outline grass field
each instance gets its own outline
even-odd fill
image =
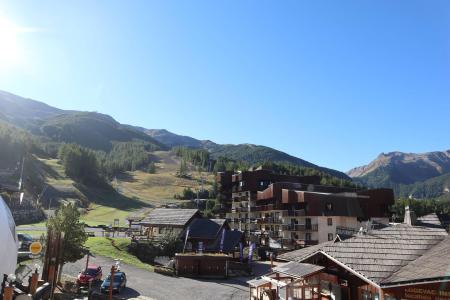
[[[129,253],[128,254],[127,248],[131,242],[130,239],[124,238],[117,238],[93,237],[88,239],[85,245],[94,254],[100,255],[114,259],[119,258],[121,259],[123,263],[147,270],[153,271],[153,266],[146,264],[142,262],[136,257]]]
[[[41,221],[43,222],[36,223],[32,223],[30,224],[17,226],[17,228],[19,231],[21,227],[45,227],[46,225],[46,221]]]
[[[207,189],[211,188],[214,177],[211,173],[203,172],[197,172],[194,167],[190,169],[191,179],[179,178],[175,176],[180,165],[180,161],[175,155],[170,152],[164,151],[156,151],[153,155],[157,162],[155,163],[157,170],[155,174],[149,174],[141,171],[129,172],[117,177],[118,187],[125,196],[139,199],[154,206],[158,206],[169,203],[176,203],[181,201],[173,199],[175,194],[181,194],[185,188],[190,188],[195,191],[201,188],[203,177],[203,187]]]
[[[47,159],[37,158],[41,164],[40,168],[45,170],[45,179],[52,192],[62,194],[60,201],[79,201],[88,207],[80,220],[90,225],[111,224],[115,219],[119,219],[121,225],[126,225],[126,216],[135,215],[147,211],[152,207],[158,207],[170,203],[179,203],[183,201],[174,199],[174,194],[181,194],[185,188],[190,188],[194,191],[200,190],[202,182],[205,189],[210,189],[214,178],[211,173],[203,172],[197,172],[193,167],[189,172],[191,176],[189,179],[175,177],[180,164],[179,158],[169,151],[157,151],[151,154],[157,168],[155,175],[141,171],[127,172],[117,176],[117,181],[113,182],[113,188],[97,188],[87,187],[76,183],[65,175],[64,167],[55,159]],[[46,226],[41,223],[36,225]]]
[[[87,224],[91,226],[102,225],[102,224],[106,225],[113,224],[114,219],[119,219],[121,227],[127,225],[126,218],[130,213],[130,211],[123,210],[111,207],[93,204],[86,213],[82,215],[80,219]]]
[[[46,235],[47,233],[46,231],[40,230],[29,230],[25,231],[18,229],[17,232],[18,233],[28,234],[29,235],[34,238],[34,239],[39,238],[43,235]]]

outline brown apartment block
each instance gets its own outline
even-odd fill
[[[320,185],[320,176],[289,176],[275,174],[268,170],[258,170],[232,174],[228,172],[218,174],[219,188],[223,186],[220,181],[226,182],[227,190],[223,192],[222,202],[227,211],[226,217],[230,220],[230,227],[244,232],[250,241],[273,248],[294,249],[333,240],[339,235],[352,234],[362,227],[367,228],[375,222],[380,223],[389,223],[388,206],[394,203],[393,191],[389,189],[359,190],[349,188]]]

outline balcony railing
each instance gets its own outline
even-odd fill
[[[260,224],[282,224],[282,220],[280,218],[266,217],[267,218],[263,218],[257,219],[257,223]]]
[[[286,211],[283,211],[282,214],[283,217],[290,217],[301,216],[305,216],[305,211],[303,210],[288,211],[290,210]]]
[[[303,224],[289,224],[287,225],[282,225],[282,230],[287,231],[316,231],[314,232],[318,231],[318,224],[313,224],[309,225]]]
[[[251,211],[266,211],[279,210],[283,210],[283,207],[280,205],[275,205],[271,204],[269,205],[263,205],[259,206],[251,207]]]
[[[271,238],[279,238],[281,237],[278,231],[271,231],[266,234]]]

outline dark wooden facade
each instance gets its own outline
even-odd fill
[[[232,257],[227,255],[189,254],[176,254],[175,259],[175,263],[176,273],[178,276],[191,277],[221,277],[226,278],[228,274],[228,264]]]

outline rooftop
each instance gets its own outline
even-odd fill
[[[185,226],[194,216],[198,214],[199,211],[196,209],[178,209],[160,208],[156,208],[147,215],[140,223],[144,225],[162,225],[181,226]]]
[[[219,232],[226,222],[226,219],[199,219],[201,218],[193,220],[189,227],[189,238],[197,238],[212,239],[216,238]]]
[[[304,263],[293,262],[290,262],[283,264],[276,267],[272,270],[275,272],[281,273],[289,276],[301,278],[314,274],[324,269],[324,267],[312,264]]]
[[[428,255],[434,251],[433,247],[439,244],[449,236],[443,228],[435,228],[423,226],[414,226],[403,224],[397,224],[380,229],[372,230],[365,234],[358,234],[346,240],[329,242],[283,254],[278,258],[283,260],[301,262],[314,255],[320,253],[330,257],[339,263],[344,265],[364,277],[378,284],[385,283],[388,278],[401,269],[423,256]],[[447,257],[448,262],[444,262],[448,267],[450,264],[450,254]]]
[[[450,279],[450,237],[448,237],[436,245],[419,258],[405,266],[384,280],[383,283],[390,284],[404,282],[419,281],[425,279]]]

